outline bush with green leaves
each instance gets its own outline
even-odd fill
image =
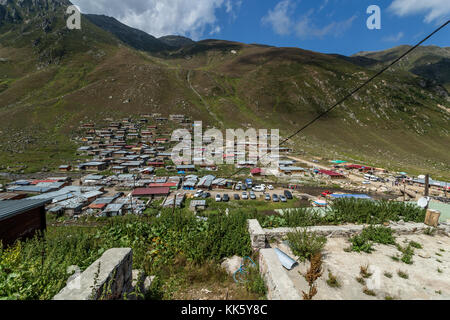
[[[370,253],[374,251],[373,246],[374,243],[382,244],[387,245],[393,245],[396,243],[395,238],[391,229],[383,226],[370,226],[364,229],[361,234],[350,238],[351,245],[350,250],[356,252],[363,252]]]
[[[110,248],[129,247],[133,249],[133,268],[142,269],[148,274],[159,275],[163,273],[178,261],[185,260],[189,263],[200,265],[208,261],[218,262],[224,258],[236,255],[241,256],[248,256],[252,253],[250,239],[247,228],[247,216],[239,213],[231,213],[227,215],[211,214],[206,221],[199,219],[192,214],[181,211],[164,210],[160,218],[152,217],[136,217],[132,216],[111,218],[106,224],[96,227],[50,227],[43,238],[38,237],[15,245],[7,249],[0,249],[0,299],[41,300],[49,300],[64,287],[69,276],[66,271],[69,266],[76,265],[84,270]]]
[[[391,221],[398,221],[402,219],[406,222],[424,222],[426,211],[423,209],[413,204],[393,201],[376,201],[361,199],[351,199],[343,198],[343,199],[335,199],[331,205],[331,209],[324,219],[330,224],[356,223],[361,224],[380,224]]]
[[[330,206],[322,212],[312,208],[300,208],[288,210],[281,216],[275,215],[261,215],[256,212],[251,217],[258,219],[261,225],[265,228],[292,227],[306,227],[320,225],[338,225],[347,223],[366,224],[381,224],[391,221],[398,221],[402,219],[406,222],[424,222],[426,211],[413,204],[393,201],[376,201],[361,199],[349,199],[343,198],[333,200]]]
[[[309,232],[307,228],[302,228],[301,230],[297,230],[288,234],[287,239],[292,250],[295,255],[298,256],[299,260],[303,262],[306,260],[309,260],[314,256],[321,253],[327,242],[327,237],[321,236],[314,232]]]

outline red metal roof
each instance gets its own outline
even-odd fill
[[[342,174],[332,171],[328,170],[319,170],[320,173],[330,176],[343,176]]]
[[[106,207],[108,205],[106,204],[93,204],[89,205],[89,208],[94,209],[102,209]]]
[[[358,165],[352,164],[354,165],[347,165],[344,167],[351,169],[362,169],[363,167],[362,165]]]
[[[251,174],[261,174],[262,173],[262,169],[258,168],[254,168],[256,169],[251,170]]]
[[[134,190],[132,194],[134,196],[142,196],[161,195],[167,195],[170,193],[170,189],[167,187],[159,187],[157,188],[139,188]]]

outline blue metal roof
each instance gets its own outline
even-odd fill
[[[331,197],[338,198],[347,198],[364,199],[371,199],[373,198],[367,195],[361,194],[332,194]]]

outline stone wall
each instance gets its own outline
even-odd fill
[[[118,249],[111,249],[107,251],[96,261],[77,277],[68,283],[68,285],[59,292],[54,298],[54,300],[109,300],[122,299],[124,295],[131,292],[133,288],[132,249],[128,248],[120,248]]]
[[[265,232],[259,223],[257,219],[251,219],[253,220],[248,220],[248,230],[250,235],[252,248],[256,250],[266,248],[266,236]]]
[[[301,228],[286,228],[264,229],[260,226],[259,222],[256,219],[248,221],[249,228],[248,229],[250,234],[252,247],[255,250],[266,248],[266,244],[272,241],[279,241],[286,237],[287,234],[296,230],[301,230]],[[315,232],[321,235],[332,238],[337,238],[342,237],[347,238],[360,233],[368,225],[343,225],[339,226],[318,226],[308,227],[309,232]],[[389,226],[396,234],[401,235],[416,234],[423,233],[430,228],[430,227],[423,223],[390,222]],[[442,223],[436,229],[439,234],[450,236],[450,225]]]

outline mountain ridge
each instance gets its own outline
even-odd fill
[[[0,122],[3,133],[0,137],[0,169],[14,168],[17,164],[26,165],[30,172],[50,166],[55,167],[65,162],[76,162],[76,142],[78,124],[89,121],[101,122],[108,117],[138,116],[145,113],[186,114],[211,126],[226,128],[280,128],[284,135],[294,132],[302,125],[316,116],[375,73],[375,69],[364,67],[335,56],[294,48],[279,48],[212,39],[192,43],[164,54],[136,50],[83,16],[83,30],[65,31],[63,15],[55,17],[48,32],[40,28],[28,34],[25,23],[11,24],[0,30],[0,66]],[[413,172],[428,171],[444,178],[449,171],[448,153],[444,149],[450,142],[448,100],[436,92],[434,85],[422,86],[421,79],[406,71],[388,72],[307,130],[291,143],[296,149],[309,154],[357,159],[390,168],[409,169]],[[58,59],[51,59],[55,53],[54,49],[59,47],[63,51]],[[40,39],[39,51],[34,44],[35,39]],[[52,18],[51,12],[38,20]]]

